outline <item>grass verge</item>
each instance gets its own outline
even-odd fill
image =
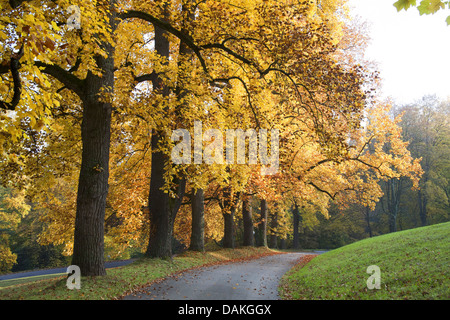
[[[379,300],[401,300],[405,299],[418,300],[450,299],[450,276],[449,272],[450,252],[450,222],[436,225],[393,233],[359,241],[315,257],[307,264],[301,263],[285,274],[281,281],[279,289],[281,297],[286,300],[304,299],[309,300],[325,299],[329,300],[342,299]],[[380,267],[381,289],[368,289],[367,281],[371,274],[367,273],[367,268],[372,265]]]
[[[186,252],[169,260],[143,258],[129,265],[107,270],[107,275],[102,277],[81,277],[81,290],[69,290],[66,286],[66,276],[50,279],[41,280],[7,287],[0,290],[0,300],[106,300],[117,299],[124,295],[170,275],[191,269],[204,266],[218,264],[241,261],[278,253],[279,252],[262,247],[258,248],[247,247],[234,249],[223,249],[204,253],[196,252]]]
[[[3,288],[7,287],[15,286],[23,284],[28,284],[32,282],[38,281],[46,279],[56,278],[65,275],[64,273],[60,273],[56,274],[52,274],[36,276],[32,276],[28,277],[18,278],[7,280],[1,280],[0,283],[0,290],[5,289]]]

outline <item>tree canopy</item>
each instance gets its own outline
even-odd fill
[[[172,257],[173,237],[187,244],[191,238],[223,240],[223,246],[235,246],[236,221],[244,217],[266,238],[266,233],[285,240],[290,231],[292,208],[297,208],[305,222],[313,225],[317,211],[326,216],[332,204],[344,209],[354,202],[372,210],[384,194],[380,183],[394,179],[409,179],[413,189],[418,187],[422,168],[402,138],[401,115],[391,116],[391,104],[377,97],[378,74],[370,69],[362,58],[366,43],[364,29],[346,15],[346,1],[200,1],[89,1],[42,0],[38,1],[1,1],[0,40],[2,60],[0,64],[0,136],[2,183],[26,196],[42,213],[39,219],[45,225],[38,240],[42,243],[63,245],[65,254],[72,255],[72,263],[80,266],[83,275],[105,275],[104,256],[117,256],[133,246],[151,257]],[[261,152],[251,162],[252,136],[239,140],[237,132],[257,132]],[[191,137],[200,136],[183,149],[180,140],[173,141],[173,133],[180,129]],[[186,161],[174,162],[173,155],[186,150]],[[272,158],[276,163],[275,171],[265,171]],[[232,151],[233,158],[225,158],[226,148]],[[227,131],[236,134],[227,141]],[[196,249],[204,250],[201,240]]]

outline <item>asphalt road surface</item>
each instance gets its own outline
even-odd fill
[[[37,276],[55,274],[66,273],[67,267],[62,268],[58,268],[38,270],[22,272],[12,273],[10,274],[0,275],[0,281],[5,280],[17,279],[21,278]],[[112,268],[123,266],[131,263],[137,259],[131,259],[129,260],[125,260],[106,262],[105,265],[105,269]]]
[[[241,262],[206,267],[188,271],[177,275],[171,276],[140,291],[129,295],[123,298],[125,300],[135,300],[139,299],[146,300],[255,300],[275,300],[279,299],[277,288],[281,277],[290,269],[294,266],[304,253],[288,253],[284,254],[279,254]]]

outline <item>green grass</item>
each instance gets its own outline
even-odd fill
[[[9,286],[4,288],[0,288],[0,300],[87,300],[116,299],[131,291],[147,285],[157,280],[182,271],[202,266],[229,262],[232,261],[243,260],[260,256],[277,253],[278,252],[265,248],[249,248],[225,249],[203,253],[195,252],[187,252],[169,260],[143,258],[129,265],[107,270],[107,275],[102,277],[81,277],[81,290],[69,290],[66,286],[66,276],[49,279],[45,279]]]
[[[20,285],[23,284],[28,284],[32,282],[43,280],[45,279],[56,278],[60,277],[66,274],[60,273],[56,274],[50,274],[38,276],[34,276],[26,277],[0,281],[0,290],[7,287]]]
[[[283,299],[305,299],[309,300],[328,299],[394,300],[407,299],[419,300],[432,299],[450,299],[450,275],[449,271],[450,253],[450,222],[385,235],[363,240],[320,255],[304,266],[300,265],[290,270],[282,279],[279,289]],[[373,265],[379,266],[381,273],[381,288],[369,290],[366,283],[371,274],[366,273],[367,267]]]

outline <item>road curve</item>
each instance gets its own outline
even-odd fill
[[[140,299],[145,300],[275,300],[279,299],[277,287],[281,276],[294,266],[304,253],[286,253],[263,257],[257,259],[221,265],[206,267],[188,271],[177,275],[171,276],[146,288],[128,295],[123,298],[125,300],[136,300]]]

